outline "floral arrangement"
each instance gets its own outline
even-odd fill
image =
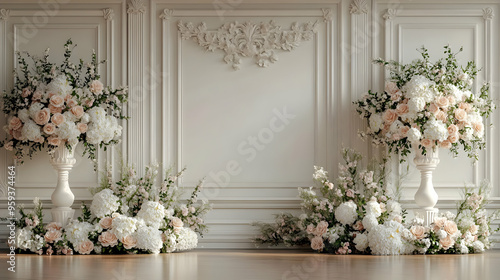
[[[385,66],[390,71],[390,79],[385,83],[385,92],[376,92],[370,91],[358,101],[354,102],[361,117],[368,119],[368,130],[360,133],[361,137],[371,136],[373,144],[378,145],[383,144],[388,146],[390,152],[400,153],[404,157],[410,153],[412,147],[421,149],[422,154],[426,154],[427,149],[438,147],[449,149],[456,157],[460,144],[471,158],[478,159],[478,151],[485,146],[483,117],[488,117],[495,107],[488,95],[489,84],[484,84],[477,95],[472,92],[472,85],[477,76],[478,70],[474,62],[470,60],[465,67],[459,65],[456,58],[457,53],[453,53],[449,46],[444,46],[444,52],[445,56],[434,63],[430,61],[427,49],[421,48],[422,59],[416,60],[409,64],[401,64],[395,61],[375,60],[375,63]]]
[[[492,229],[491,222],[499,217],[499,210],[489,216],[485,209],[489,192],[489,184],[480,185],[478,193],[466,188],[464,200],[460,203],[456,215],[448,212],[441,215],[429,226],[424,226],[424,220],[418,217],[408,222],[406,216],[406,211],[394,197],[387,192],[383,182],[387,173],[384,160],[381,164],[375,163],[371,169],[359,170],[361,155],[352,150],[344,149],[343,153],[345,164],[339,164],[339,177],[335,184],[329,180],[327,172],[323,168],[315,167],[314,179],[318,186],[298,190],[301,201],[302,214],[298,217],[289,213],[277,214],[275,223],[256,223],[260,230],[260,235],[255,238],[255,242],[261,244],[294,246],[307,244],[315,251],[328,253],[343,254],[355,253],[380,255],[452,253],[476,253],[491,247],[489,236],[500,229]]]
[[[106,177],[99,188],[93,189],[94,196],[90,207],[82,204],[82,216],[73,220],[65,227],[53,222],[43,226],[42,204],[36,198],[34,212],[26,214],[22,207],[20,211],[21,217],[17,220],[16,245],[22,253],[30,251],[40,254],[63,254],[70,255],[74,253],[84,254],[153,253],[183,251],[196,248],[198,241],[197,233],[201,235],[207,230],[203,218],[212,207],[205,199],[199,204],[197,198],[202,186],[202,180],[195,188],[186,204],[180,203],[181,192],[175,184],[185,169],[174,175],[168,170],[166,178],[158,188],[155,184],[158,166],[153,165],[146,167],[145,177],[137,178],[134,168],[123,169],[121,179],[113,184],[110,168]]]
[[[8,122],[4,129],[8,135],[5,141],[0,142],[0,146],[15,152],[15,158],[21,163],[25,155],[31,158],[34,153],[46,147],[50,150],[64,144],[70,148],[80,142],[84,143],[84,154],[88,153],[89,158],[95,160],[95,153],[98,148],[118,143],[122,128],[118,123],[118,119],[124,119],[122,112],[122,104],[127,101],[127,90],[124,86],[116,89],[105,87],[99,79],[98,66],[106,61],[98,61],[94,51],[90,63],[86,63],[81,59],[78,65],[71,62],[72,49],[77,46],[69,39],[64,46],[65,50],[64,60],[60,66],[48,61],[49,48],[41,58],[24,53],[32,62],[28,63],[23,55],[18,51],[17,56],[19,69],[14,71],[15,81],[14,88],[9,92],[3,92],[3,112],[9,115]]]

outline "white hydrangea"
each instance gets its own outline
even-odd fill
[[[67,80],[65,75],[59,75],[48,84],[47,88],[47,92],[56,94],[61,96],[64,97],[72,92],[73,89],[71,85],[68,80]]]
[[[365,251],[368,246],[368,235],[366,234],[357,234],[353,241],[357,250],[362,252]]]
[[[368,233],[369,245],[373,255],[396,255],[403,254],[407,251],[402,241],[399,227],[394,227],[390,225],[377,225]]]
[[[416,97],[409,100],[407,106],[408,104],[409,116],[410,118],[415,115],[415,114],[424,110],[426,103],[424,99]]]
[[[474,137],[474,131],[470,126],[466,126],[465,129],[466,130],[462,133],[461,138],[465,141],[471,141]],[[23,128],[24,130],[24,127]]]
[[[157,228],[146,226],[139,227],[134,235],[137,240],[137,248],[150,251],[151,253],[158,254],[163,246],[163,240],[162,242],[161,232]]]
[[[424,102],[430,102],[435,99],[436,93],[434,89],[435,83],[431,81],[425,77],[420,75],[414,75],[408,83],[404,85],[403,90],[405,96],[411,99],[418,98],[422,98]]]
[[[75,123],[71,121],[65,121],[65,122],[61,124],[58,128],[57,132],[60,139],[63,140],[75,139],[79,137],[80,133]]]
[[[374,228],[379,225],[378,222],[377,218],[373,215],[365,215],[365,216],[362,221],[362,223],[365,229],[366,229],[369,231],[370,231]]]
[[[122,127],[118,124],[116,118],[110,116],[106,116],[102,118],[99,110],[94,112],[89,112],[90,118],[90,122],[88,125],[88,130],[86,133],[87,137],[87,141],[91,144],[98,144],[102,142],[106,143],[121,136]]]
[[[395,215],[401,215],[402,211],[402,208],[400,203],[396,201],[392,200],[390,200],[386,203],[386,207],[387,211],[388,212]]]
[[[428,139],[433,140],[443,141],[447,139],[449,135],[446,125],[440,120],[430,119],[424,126],[424,137]]]
[[[445,92],[450,95],[453,96],[456,101],[461,101],[464,95],[464,92],[454,85],[450,84],[446,84],[448,85],[445,85]]]
[[[31,141],[33,141],[37,138],[41,136],[41,131],[40,126],[35,123],[34,121],[30,120],[28,120],[24,125],[21,130],[22,134],[23,137]]]
[[[178,232],[178,236],[176,240],[176,246],[175,250],[178,251],[183,251],[190,250],[196,248],[198,243],[198,239],[197,235],[194,231],[189,228],[183,228]]]
[[[87,124],[90,120],[90,115],[88,113],[84,113],[80,120],[81,123]]]
[[[366,214],[369,215],[376,217],[378,217],[381,215],[382,211],[382,210],[379,203],[374,199],[371,199],[365,206]]]
[[[26,109],[22,109],[18,111],[18,118],[24,123],[25,123],[30,119],[30,115],[28,110]]]
[[[412,128],[408,131],[407,136],[409,141],[412,142],[416,142],[420,141],[420,140],[422,136],[420,131],[416,128]]]
[[[77,220],[73,220],[72,222],[65,227],[65,231],[68,241],[72,243],[74,247],[76,247],[82,242],[88,239],[88,234],[94,230],[94,226],[91,224],[87,222],[80,222]]]
[[[38,239],[37,238],[33,238],[33,232],[27,228],[23,228],[19,229],[19,227],[16,231],[16,244],[17,248],[24,250],[29,250],[34,252],[39,250],[41,249],[43,245],[43,240],[40,245],[40,243]]]
[[[105,110],[103,108],[99,107],[94,107],[87,111],[87,112],[89,116],[89,120],[92,122],[93,122],[97,123],[105,120],[106,114]]]
[[[483,252],[485,250],[485,246],[484,243],[478,240],[472,243],[472,247],[474,248],[474,252]]]
[[[78,120],[78,119],[71,111],[67,111],[63,113],[63,117],[64,116],[66,121],[77,122]]]
[[[112,222],[112,231],[115,235],[120,240],[129,235],[133,234],[137,229],[137,223],[138,223],[137,219],[132,217],[128,217],[124,215],[120,215],[116,217],[115,217]]]
[[[348,225],[354,223],[356,220],[358,216],[356,210],[357,210],[357,206],[353,201],[349,201],[343,203],[339,205],[335,211],[335,217],[338,221],[344,225]]]
[[[159,228],[164,219],[165,215],[165,209],[163,205],[161,203],[153,201],[145,201],[142,205],[140,210],[137,214],[137,217],[143,219],[146,224],[146,225],[156,227],[154,228]]]
[[[369,119],[369,125],[372,131],[375,132],[377,132],[384,127],[384,122],[381,115],[379,114],[372,114]]]
[[[113,213],[113,212],[117,211],[120,205],[118,197],[114,195],[112,190],[108,189],[105,189],[94,195],[92,203],[90,209],[93,214],[98,218],[102,218]]]

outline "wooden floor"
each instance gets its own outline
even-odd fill
[[[202,279],[211,280],[242,280],[251,279],[266,280],[345,279],[401,279],[405,280],[416,279],[437,279],[441,280],[452,279],[500,279],[500,250],[491,250],[483,254],[469,255],[401,256],[390,257],[376,256],[351,256],[321,255],[303,251],[277,250],[196,250],[192,252],[154,255],[74,256],[54,256],[16,255],[16,273],[8,271],[7,257],[5,251],[0,254],[0,279],[72,279],[98,280],[102,279],[117,280],[140,280],[159,279],[182,280]]]

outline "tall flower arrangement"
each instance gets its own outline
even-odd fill
[[[84,154],[88,153],[89,158],[95,159],[96,149],[118,143],[122,128],[118,123],[118,119],[123,119],[122,106],[127,100],[127,90],[124,86],[116,89],[104,86],[100,79],[97,67],[106,61],[98,61],[94,51],[91,60],[88,64],[81,59],[77,65],[71,61],[72,51],[75,46],[70,39],[65,44],[64,61],[59,65],[49,61],[49,48],[42,57],[37,57],[27,53],[17,53],[17,59],[19,68],[14,71],[15,79],[14,88],[9,92],[3,92],[3,112],[9,115],[8,122],[4,129],[8,136],[0,145],[13,152],[20,163],[24,157],[32,155],[43,148],[53,149],[61,145],[72,146],[81,141],[84,145]]]
[[[375,145],[383,144],[388,146],[390,152],[400,153],[404,156],[408,155],[413,147],[419,147],[424,155],[428,149],[439,147],[448,149],[456,156],[461,145],[469,156],[477,160],[479,150],[485,146],[483,118],[487,118],[495,107],[488,94],[489,88],[488,84],[483,85],[478,93],[472,93],[472,85],[477,76],[478,70],[473,60],[469,61],[466,66],[459,66],[456,57],[457,53],[453,53],[449,46],[444,46],[445,57],[431,63],[427,48],[420,49],[422,58],[407,64],[379,59],[373,61],[387,68],[391,78],[387,81],[383,92],[370,91],[358,101],[354,102],[361,117],[368,119],[368,130],[360,133],[362,137],[371,136],[372,140]]]
[[[212,207],[206,200],[198,201],[198,195],[202,188],[202,181],[197,185],[185,203],[180,200],[181,193],[176,184],[177,180],[183,174],[184,170],[175,174],[168,172],[166,178],[159,187],[155,186],[158,165],[147,166],[144,177],[137,178],[134,168],[125,168],[119,181],[113,182],[110,168],[100,187],[93,189],[94,196],[90,207],[82,204],[82,216],[72,221],[65,227],[53,222],[44,226],[42,221],[43,215],[41,203],[35,199],[35,209],[32,214],[20,209],[21,218],[17,222],[16,245],[22,251],[28,251],[40,254],[70,254],[77,253],[82,254],[153,253],[183,251],[195,248],[198,243],[197,233],[201,235],[207,230],[203,218]]]

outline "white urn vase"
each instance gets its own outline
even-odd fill
[[[438,155],[438,148],[435,147],[431,149],[426,149],[426,154],[422,156],[422,150],[417,148],[415,151],[415,155],[414,162],[421,175],[420,185],[414,197],[416,204],[421,208],[415,211],[415,212],[424,219],[424,224],[427,225],[431,224],[434,220],[435,215],[438,213],[438,209],[434,207],[438,200],[438,195],[435,190],[432,181],[432,173],[440,162]]]
[[[51,197],[53,208],[51,209],[53,222],[59,223],[63,226],[66,226],[68,222],[73,216],[75,211],[71,207],[74,201],[74,196],[70,188],[68,178],[69,180],[69,172],[76,162],[74,155],[75,145],[70,149],[67,148],[65,144],[60,144],[51,155],[50,162],[51,164],[57,172],[58,176],[56,188]]]

